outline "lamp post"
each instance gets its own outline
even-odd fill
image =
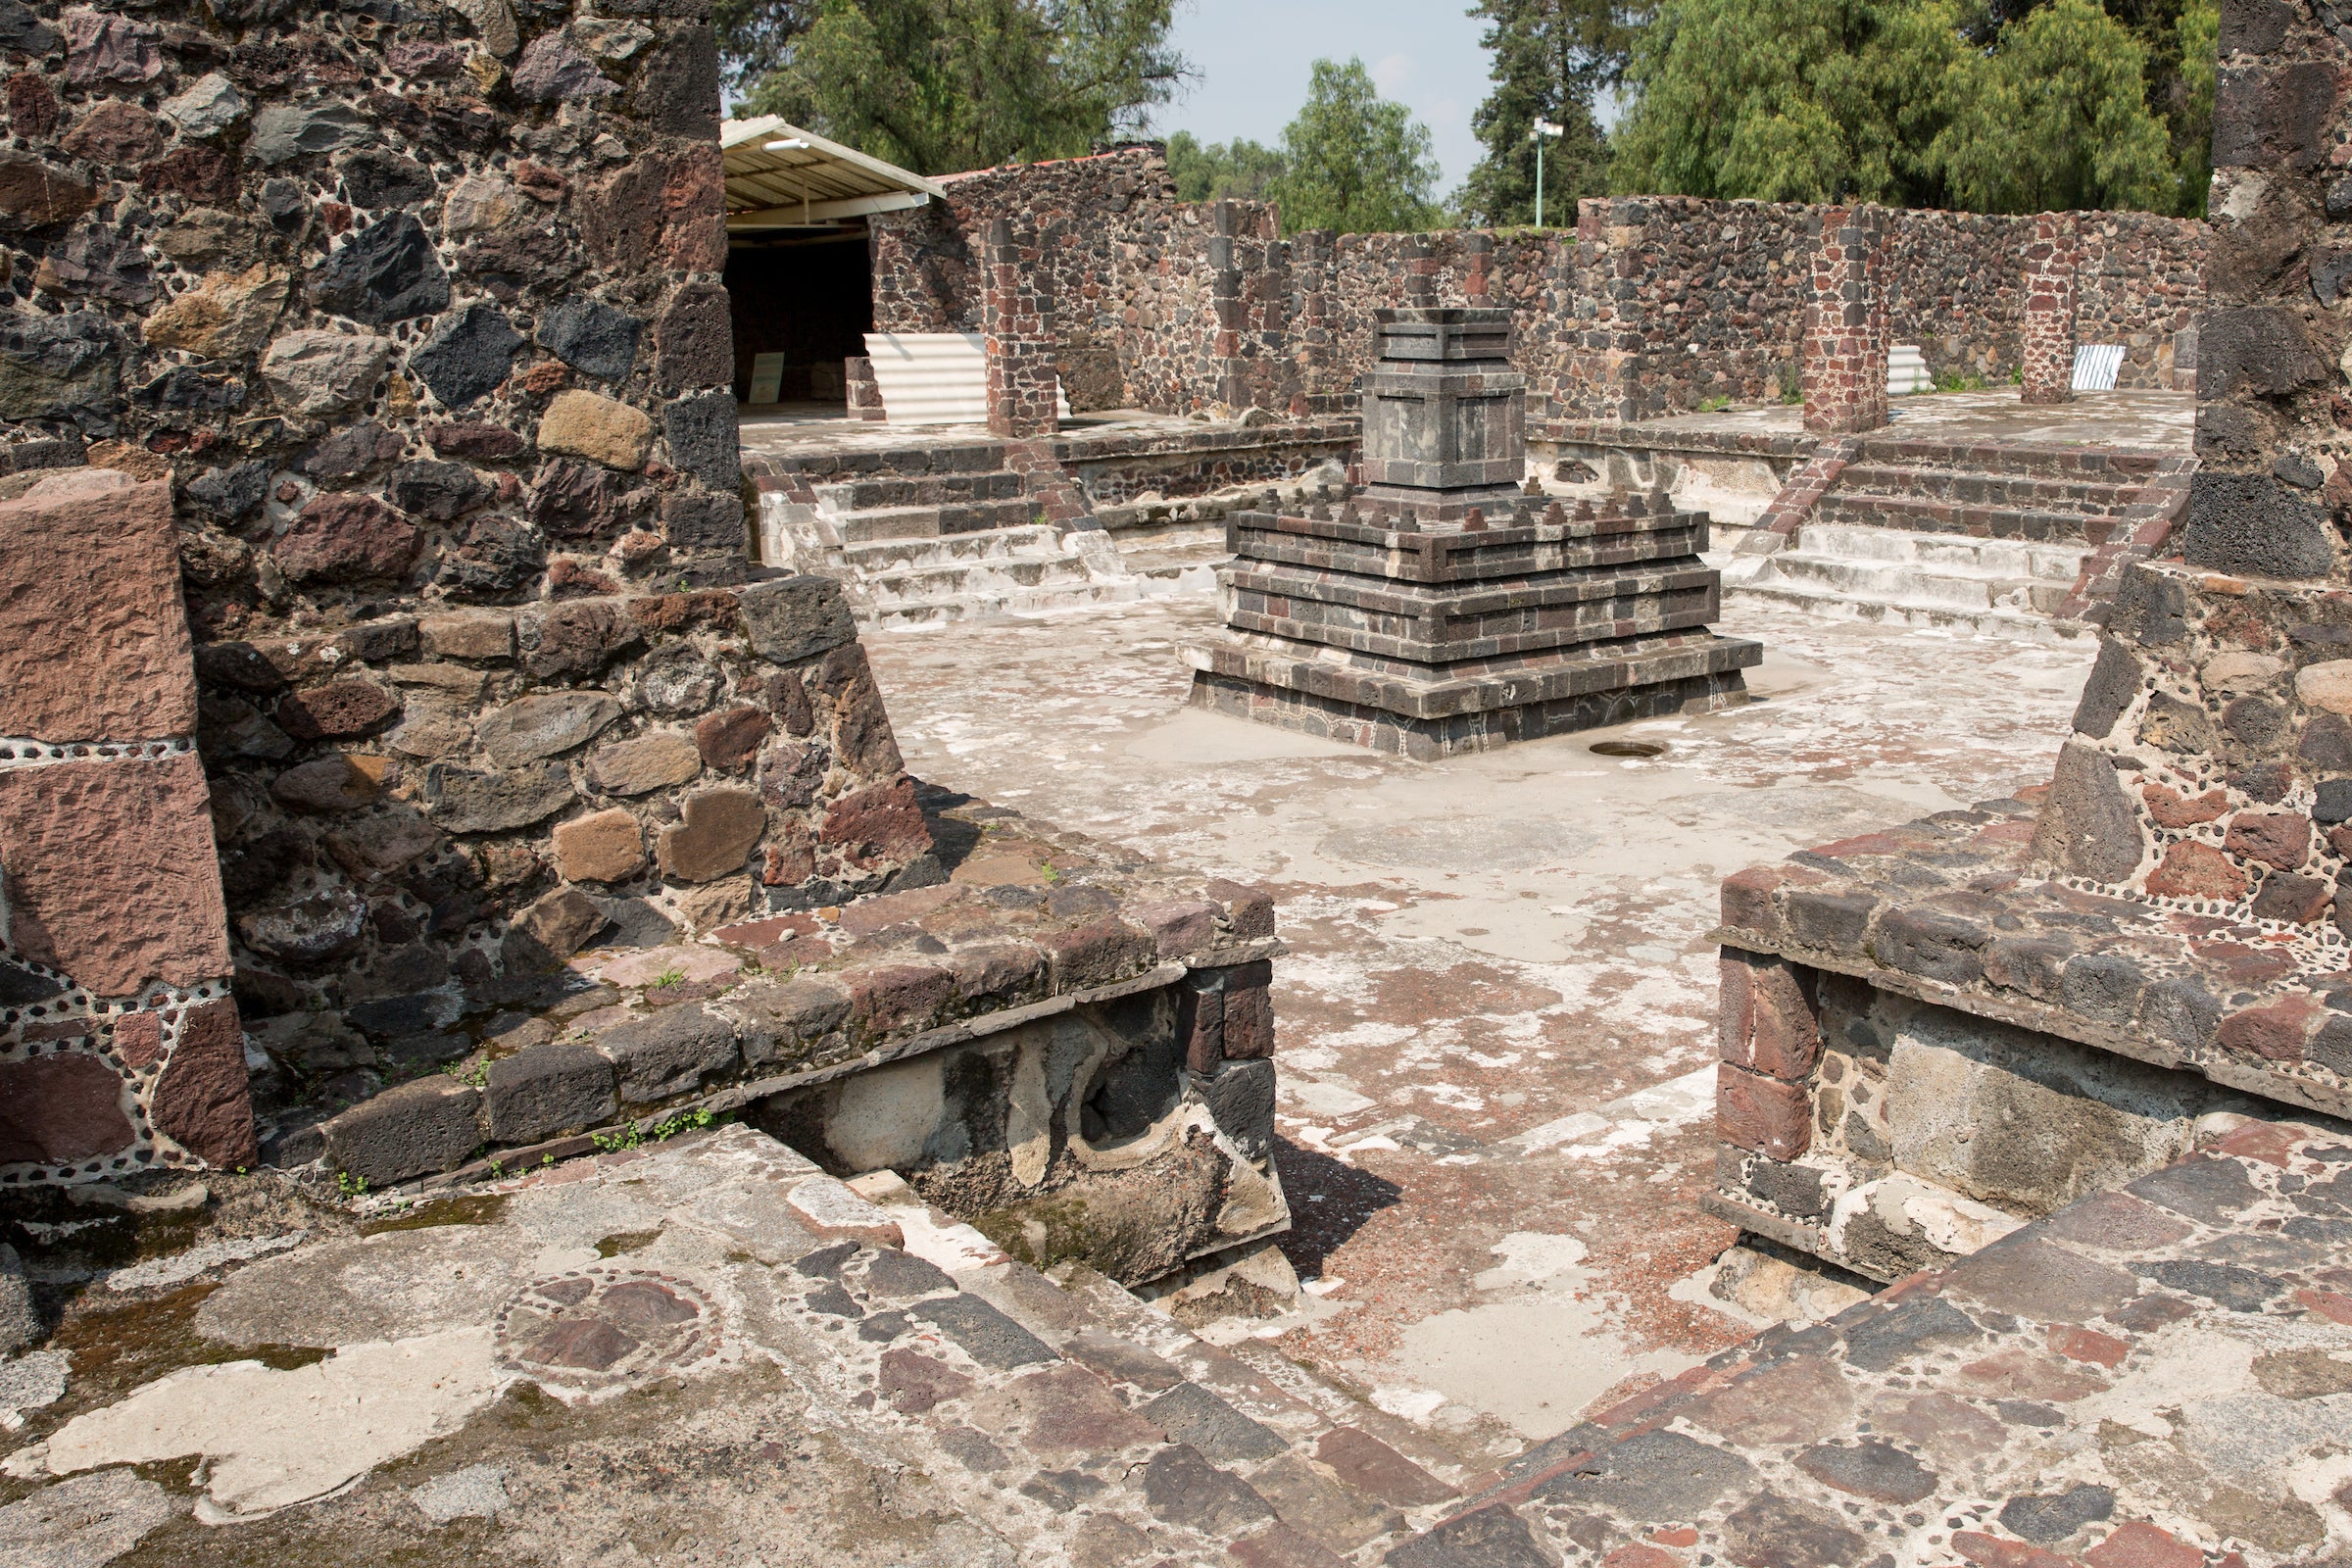
[[[1536,143],[1538,151],[1535,225],[1540,229],[1544,226],[1544,142],[1546,138],[1557,138],[1564,135],[1564,126],[1542,119],[1538,117],[1530,133],[1530,139]]]

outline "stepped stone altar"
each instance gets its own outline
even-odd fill
[[[1708,632],[1721,608],[1718,573],[1701,564],[1707,518],[1637,495],[1567,507],[1524,496],[1523,379],[1507,369],[1510,312],[1488,309],[1408,309],[1380,313],[1383,361],[1366,384],[1364,479],[1336,511],[1319,504],[1301,516],[1242,513],[1227,525],[1236,563],[1220,570],[1228,630],[1186,648],[1197,706],[1425,760],[1644,716],[1724,706],[1744,697],[1740,670],[1760,661],[1760,646]]]

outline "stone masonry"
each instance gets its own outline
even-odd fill
[[[1053,435],[1058,430],[1054,297],[1036,234],[1015,234],[1008,220],[997,220],[990,224],[983,241],[983,336],[987,382],[987,422],[992,434],[1022,438]]]
[[[1821,211],[1818,220],[1819,242],[1812,260],[1810,297],[1805,306],[1802,368],[1805,430],[1820,435],[1854,435],[1882,427],[1886,421],[1888,339],[1886,250],[1884,216],[1878,208],[1831,208]]]
[[[2044,214],[2034,219],[2033,234],[2024,251],[2024,316],[2021,400],[2029,406],[2062,405],[2072,400],[2072,372],[2076,347],[2075,289],[2080,258],[2075,225],[2067,215]]]
[[[1186,646],[1196,704],[1277,725],[1428,760],[1543,735],[1739,700],[1741,670],[1761,658],[1756,644],[1716,637],[1705,628],[1720,609],[1717,574],[1698,561],[1706,520],[1638,496],[1540,510],[1503,481],[1525,468],[1521,379],[1506,368],[1511,313],[1499,310],[1410,309],[1384,313],[1384,364],[1368,384],[1363,486],[1351,488],[1337,512],[1320,503],[1298,517],[1242,513],[1227,527],[1237,563],[1219,570],[1228,626],[1223,635]]]
[[[1638,420],[1695,410],[1704,400],[1778,401],[1798,374],[1821,207],[1645,196],[1585,201],[1573,230],[1281,236],[1276,210],[1264,203],[1179,204],[1157,149],[1129,145],[1097,156],[948,175],[949,200],[874,220],[875,322],[881,331],[979,331],[983,308],[977,260],[988,222],[1002,218],[1038,236],[1055,306],[1055,361],[1073,409],[1131,407],[1173,413],[1256,409],[1301,416],[1346,414],[1378,355],[1375,314],[1384,309],[1489,303],[1521,311],[1518,367],[1530,379],[1533,416]],[[1888,340],[1920,344],[1931,369],[2005,383],[2021,364],[2026,290],[2020,265],[2034,218],[1921,211],[1883,214]],[[2185,330],[2203,295],[2204,223],[2136,213],[2067,214],[2081,238],[2077,314],[2083,340],[2124,346],[2121,386],[2172,389],[2195,357]]]
[[[2342,541],[2347,447],[2334,416],[2346,328],[2318,292],[2331,235],[2325,133],[2352,41],[2282,7],[2233,8],[2220,37],[2227,93],[2217,114],[2212,312],[2202,323],[2197,446],[2185,515],[2162,559],[2121,564],[2113,611],[2052,780],[2013,798],[1841,841],[1732,878],[1723,889],[1722,1187],[1713,1203],[1741,1224],[1885,1279],[1975,1250],[2018,1223],[2177,1158],[2202,1118],[2223,1112],[2352,1114],[2352,612]]]
[[[230,950],[202,765],[195,753],[197,704],[169,488],[100,468],[24,472],[0,487],[0,1185],[98,1179],[181,1163],[249,1164],[256,1147],[238,1007],[230,996]]]

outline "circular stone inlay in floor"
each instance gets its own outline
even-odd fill
[[[685,1367],[717,1350],[722,1325],[716,1306],[691,1285],[673,1276],[645,1270],[586,1269],[536,1280],[515,1293],[501,1310],[496,1321],[496,1342],[501,1367],[547,1383],[593,1390],[634,1383]]]

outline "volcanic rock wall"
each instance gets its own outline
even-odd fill
[[[980,312],[973,254],[980,227],[998,216],[1041,236],[1060,309],[1060,364],[1074,409],[1134,406],[1178,413],[1236,406],[1300,414],[1345,412],[1373,357],[1372,313],[1421,303],[1491,303],[1521,312],[1516,364],[1528,374],[1539,416],[1645,418],[1694,409],[1704,400],[1772,401],[1793,387],[1819,208],[1653,196],[1584,201],[1574,230],[1346,235],[1310,230],[1278,240],[1276,211],[1263,203],[1179,205],[1158,152],[1133,146],[1093,158],[956,175],[950,201],[874,221],[875,322],[879,331],[977,330]],[[2033,220],[1929,211],[1887,214],[1891,340],[1919,344],[1932,370],[2003,383],[2022,363],[2022,260]],[[2076,301],[2082,341],[2124,344],[2123,387],[2173,388],[2177,340],[2200,303],[2205,224],[2137,213],[2070,214],[2082,244]],[[1429,280],[1435,297],[1416,301],[1416,279]]]
[[[614,923],[644,936],[883,885],[931,849],[837,589],[747,567],[725,290],[716,45],[698,0],[605,4],[594,17],[545,3],[191,6],[174,0],[119,13],[0,3],[9,140],[0,150],[0,469],[95,465],[136,478],[161,548],[175,545],[195,645],[186,721],[109,727],[101,739],[166,748],[138,761],[180,791],[213,823],[200,864],[154,877],[122,918],[212,949],[168,974],[67,978],[101,1000],[160,978],[166,1009],[234,990],[285,1091],[362,1096],[450,1049],[452,1022]],[[45,817],[11,807],[6,864],[16,949],[33,956],[23,898],[76,852],[130,874],[152,851],[129,826],[87,843],[26,839]],[[85,761],[23,755],[0,764],[17,795],[76,778]],[[95,587],[30,633],[105,623]],[[226,1033],[240,1098],[245,1060],[231,1015]],[[73,741],[23,723],[11,737]]]

